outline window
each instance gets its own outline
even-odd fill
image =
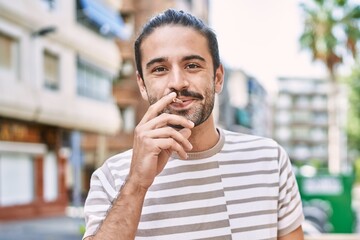
[[[319,95],[315,96],[312,100],[312,106],[314,109],[323,110],[327,111],[327,99],[326,95]]]
[[[291,137],[291,133],[290,128],[282,126],[284,127],[279,127],[276,131],[276,136],[279,140],[286,141],[290,139]]]
[[[309,108],[310,104],[310,99],[306,96],[299,96],[294,99],[295,103],[295,106],[299,108],[303,108],[304,109]]]
[[[78,95],[91,98],[102,101],[110,101],[112,98],[112,79],[113,79],[112,75],[98,67],[83,60],[78,59],[77,66],[77,91]]]
[[[310,138],[315,141],[327,141],[327,129],[325,128],[316,127],[312,129],[311,128],[310,134]]]
[[[0,206],[8,206],[31,203],[34,199],[34,179],[33,160],[31,156],[26,154],[14,153],[2,153],[0,156]]]
[[[312,113],[309,111],[303,110],[296,110],[292,112],[292,121],[295,123],[311,123],[312,119]]]
[[[305,160],[311,156],[310,148],[307,145],[303,144],[298,144],[300,145],[296,145],[293,150],[294,158],[298,160]]]
[[[18,55],[18,42],[12,38],[1,33],[0,34],[0,53],[1,51],[0,58],[0,77],[16,79],[18,76],[18,68],[19,70],[18,61],[19,56]]]
[[[93,31],[105,37],[111,38],[115,37],[127,40],[129,36],[131,29],[127,30],[129,27],[124,25],[124,21],[121,16],[118,12],[118,10],[113,8],[109,5],[101,1],[93,0],[77,0],[77,21],[84,26]]]
[[[122,65],[121,69],[120,70],[120,78],[126,78],[131,76],[135,71],[134,72],[134,67],[133,60],[131,59],[124,59]]]
[[[325,144],[316,144],[316,145],[312,147],[311,152],[312,150],[312,154],[314,157],[325,158],[326,158],[328,153],[327,145]]]
[[[286,111],[280,110],[282,111],[280,111],[275,115],[275,119],[276,123],[280,124],[284,124],[285,125],[291,122],[291,115]]]
[[[48,89],[54,90],[58,90],[59,88],[59,81],[60,83],[59,76],[59,60],[57,55],[51,53],[46,50],[45,49],[43,56],[43,60],[44,80],[44,87]]]
[[[298,126],[296,127],[292,127],[292,135],[293,139],[300,140],[307,140],[309,139],[309,135],[310,133],[309,128],[306,126]]]
[[[58,173],[56,153],[52,152],[47,153],[45,156],[43,164],[44,169],[43,173],[43,177],[44,181],[43,180],[44,187],[43,185],[44,193],[44,200],[48,202],[56,200],[58,196],[58,178],[57,171]]]
[[[280,93],[278,99],[277,104],[278,108],[285,109],[291,108],[292,104],[292,100],[291,96],[285,93]]]
[[[133,12],[123,12],[122,11],[121,16],[124,22],[124,30],[126,33],[128,37],[132,36],[134,32],[135,24],[135,17]]]
[[[314,124],[321,125],[327,125],[328,123],[328,117],[326,112],[315,112],[313,115],[312,121]]]
[[[251,120],[250,112],[248,110],[244,109],[236,108],[236,113],[235,120],[236,124],[249,128],[251,128],[252,127]]]
[[[56,4],[57,0],[41,0],[41,1],[46,8],[47,10],[51,11],[55,9],[57,4],[57,2]]]

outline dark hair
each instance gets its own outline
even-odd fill
[[[213,31],[198,18],[190,14],[185,12],[172,9],[169,9],[164,12],[159,14],[148,21],[144,26],[141,32],[135,42],[134,46],[136,67],[138,72],[143,80],[143,74],[141,66],[141,53],[140,48],[142,43],[144,39],[148,36],[157,28],[162,26],[171,24],[184,26],[193,28],[207,38],[210,53],[213,61],[214,73],[220,64],[220,60],[217,40],[216,35]]]

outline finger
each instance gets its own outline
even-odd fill
[[[163,128],[159,128],[148,132],[148,136],[146,137],[153,139],[167,138],[171,138],[173,139],[182,146],[185,150],[189,151],[192,149],[192,145],[189,141],[188,139],[191,134],[191,130],[189,129],[185,129],[185,128],[180,131],[176,131],[176,130],[170,127],[165,127]]]
[[[184,142],[182,142],[182,143],[184,147],[185,150],[187,151],[191,151],[193,147],[189,140],[188,140],[191,135],[191,130],[187,128],[184,128],[178,131],[185,139],[186,139],[184,144]]]
[[[189,138],[191,134],[191,130],[187,128],[184,128],[178,131],[181,135],[182,134],[187,140]]]
[[[183,116],[178,115],[174,114],[162,113],[162,114],[155,118],[151,119],[148,123],[148,127],[151,129],[164,127],[166,126],[170,126],[179,125],[185,128],[190,128],[190,129],[194,127],[194,123]]]
[[[170,156],[171,152],[176,152],[179,157],[183,159],[187,159],[188,157],[188,155],[184,148],[177,142],[174,139],[170,138],[163,138],[159,139],[155,139],[154,142],[159,148],[168,152]]]
[[[176,94],[175,92],[171,92],[160,99],[155,103],[151,105],[140,122],[140,124],[147,122],[151,119],[152,119],[159,115],[159,113],[161,113],[165,107],[171,103],[176,96]]]

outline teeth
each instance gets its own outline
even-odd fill
[[[183,103],[183,101],[177,98],[174,98],[173,101],[175,103]]]

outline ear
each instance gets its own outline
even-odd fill
[[[220,93],[222,91],[224,80],[225,71],[223,66],[224,65],[220,64],[215,73],[215,91],[216,93]]]
[[[148,101],[148,97],[146,87],[144,81],[141,77],[139,73],[138,72],[137,70],[136,72],[137,82],[142,98],[146,101]]]

